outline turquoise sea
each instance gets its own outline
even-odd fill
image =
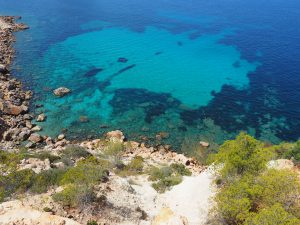
[[[300,4],[297,0],[251,1],[243,1],[163,0],[146,1],[142,0],[85,0],[46,0],[34,1],[0,0],[0,15],[21,15],[23,19],[31,28],[27,31],[17,33],[17,57],[13,66],[14,74],[25,83],[26,87],[34,90],[34,98],[31,107],[36,114],[44,112],[47,116],[46,122],[42,123],[43,133],[55,136],[63,132],[70,138],[98,137],[110,130],[120,129],[131,139],[155,143],[161,142],[174,145],[179,152],[186,142],[197,142],[201,140],[218,143],[233,137],[240,131],[245,131],[265,141],[276,143],[283,140],[297,140],[300,135],[300,28]],[[62,98],[55,97],[52,92],[56,87],[64,86],[71,89],[72,93]],[[164,140],[157,140],[156,135],[163,132]]]

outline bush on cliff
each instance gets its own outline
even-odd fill
[[[136,175],[141,174],[143,173],[144,165],[144,159],[140,156],[135,156],[128,164],[123,166],[120,168],[116,170],[117,174],[124,177],[127,176],[132,176]]]
[[[0,191],[1,191],[0,195],[2,199],[0,199],[2,202],[4,198],[9,197],[13,194],[18,193],[16,194],[22,193],[28,190],[31,186],[33,181],[34,173],[32,170],[27,169],[25,170],[15,171],[8,174],[8,175],[0,177]]]
[[[66,171],[63,169],[52,169],[44,171],[43,170],[40,174],[36,174],[33,179],[32,186],[30,187],[30,191],[34,193],[39,193],[37,194],[43,193],[48,191],[50,187],[56,186],[60,184],[61,180],[64,175]]]
[[[125,148],[124,144],[120,142],[109,142],[106,147],[104,151],[103,157],[108,159],[111,160],[114,165],[122,164],[121,157],[123,152]]]
[[[107,179],[108,170],[111,166],[110,162],[103,160],[99,160],[93,156],[87,158],[78,162],[76,166],[68,169],[61,179],[61,185],[64,185],[64,191],[57,193],[53,196],[54,200],[61,202],[63,205],[73,207],[83,207],[91,203],[95,200],[95,196],[93,190],[94,185]]]
[[[191,172],[182,164],[172,164],[169,166],[165,166],[160,168],[156,167],[153,166],[148,169],[149,179],[151,181],[153,181],[152,187],[159,192],[162,193],[169,189],[173,186],[180,184],[182,181],[182,176],[190,176]]]
[[[222,180],[219,192],[215,195],[215,200],[217,204],[215,211],[222,219],[224,224],[245,224],[250,225],[267,224],[300,224],[300,182],[296,174],[290,170],[282,170],[268,169],[266,166],[268,160],[274,157],[274,147],[267,147],[262,143],[243,133],[234,140],[225,142],[221,147],[219,152],[215,157],[216,161],[221,166],[216,167]],[[273,217],[272,213],[277,213]],[[282,220],[282,223],[277,222]]]
[[[237,176],[242,176],[246,174],[257,174],[266,168],[266,163],[270,160],[275,157],[274,149],[270,148],[265,148],[263,143],[248,135],[244,133],[239,134],[235,140],[226,141],[220,148],[218,153],[213,157],[216,165],[222,165],[222,169],[220,171],[220,175],[224,178],[234,178]]]
[[[72,166],[74,165],[74,161],[83,157],[83,158],[87,158],[87,157],[91,156],[91,153],[90,153],[84,148],[80,146],[76,145],[68,145],[63,151],[61,155],[61,161],[65,163],[68,166]]]

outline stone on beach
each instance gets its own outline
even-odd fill
[[[71,90],[65,87],[60,87],[58,88],[53,91],[54,95],[59,96],[57,97],[62,97],[70,93],[71,91]]]

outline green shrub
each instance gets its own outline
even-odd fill
[[[60,184],[64,185],[65,187],[63,191],[59,193],[56,193],[53,197],[54,200],[62,203],[63,205],[71,207],[84,207],[89,204],[97,200],[93,191],[93,186],[98,183],[102,181],[108,175],[107,170],[112,165],[107,161],[102,159],[100,160],[92,156],[87,158],[78,162],[76,166],[68,169],[63,175],[61,179]]]
[[[149,179],[149,180],[154,182],[152,185],[153,188],[159,192],[162,193],[169,189],[173,186],[180,184],[182,181],[182,176],[187,176],[191,175],[191,172],[182,164],[171,164],[171,166],[166,166],[159,168],[153,166],[148,169]]]
[[[144,164],[144,160],[143,157],[139,156],[137,156],[133,158],[131,162],[127,165],[128,170],[131,171],[142,172],[143,170],[144,165],[142,164]]]
[[[221,176],[227,179],[231,177],[241,176],[247,173],[253,174],[257,174],[266,168],[266,164],[269,160],[273,158],[275,154],[274,149],[270,148],[265,148],[263,143],[244,133],[242,133],[237,136],[235,140],[227,141],[220,147],[219,152],[215,155],[214,159],[216,164],[221,164],[222,168],[220,172]]]
[[[220,191],[215,195],[216,209],[217,215],[220,215],[226,224],[266,225],[281,224],[292,225],[299,224],[300,214],[300,182],[297,174],[290,170],[284,170],[266,169],[267,162],[275,156],[275,152],[279,156],[288,152],[287,149],[296,149],[298,145],[293,145],[285,143],[275,146],[267,146],[251,137],[242,133],[234,140],[225,142],[220,148],[220,152],[215,157],[218,166],[216,166],[221,176],[216,178],[216,181],[221,180],[219,183]]]
[[[177,173],[182,176],[191,176],[192,174],[190,170],[186,168],[186,166],[182,164],[178,163],[173,163],[172,165],[171,163],[171,168]]]
[[[104,151],[104,157],[106,157],[112,160],[115,165],[117,165],[121,160],[122,152],[124,151],[125,147],[123,143],[119,142],[109,142]]]
[[[63,206],[84,208],[90,204],[96,199],[93,189],[90,185],[84,184],[76,184],[78,185],[72,184],[68,184],[70,185],[65,186],[64,190],[60,192],[53,195],[53,199],[58,202],[60,202]]]
[[[296,218],[300,219],[300,183],[296,173],[288,170],[281,170],[269,169],[258,175],[244,175],[241,179],[237,179],[230,183],[225,184],[216,195],[215,200],[217,204],[217,211],[223,217],[227,224],[243,224],[248,220],[249,224],[260,224],[248,218],[256,218],[258,222],[266,212],[270,213],[270,208],[277,204],[285,211],[285,214],[289,214]],[[269,223],[261,223],[264,224],[272,224],[271,219]],[[269,211],[261,211],[265,209]]]
[[[298,141],[295,143],[283,153],[283,157],[289,159],[293,159],[294,162],[299,163],[300,161],[300,141]]]
[[[97,221],[93,220],[89,220],[87,223],[87,225],[98,225]]]
[[[169,189],[171,187],[180,184],[182,181],[182,177],[180,176],[172,176],[170,177],[165,177],[165,178],[160,180],[157,182],[152,184],[152,187],[158,192],[162,193]]]
[[[171,167],[167,166],[160,168],[152,166],[151,166],[148,171],[149,176],[149,180],[153,181],[157,181],[165,178],[171,176],[173,172]]]
[[[32,155],[33,158],[37,158],[41,160],[44,160],[49,159],[50,163],[54,163],[53,162],[58,160],[61,159],[60,157],[52,154],[48,152],[38,152],[40,153],[36,153]]]
[[[121,176],[131,176],[135,175],[142,174],[144,166],[144,159],[140,156],[135,156],[128,165],[125,165],[117,170],[117,174]]]
[[[61,179],[61,183],[62,185],[69,184],[83,184],[81,183],[89,184],[93,184],[101,180],[101,179],[105,174],[106,167],[107,165],[100,164],[100,162],[95,157],[91,156],[86,159],[81,161],[77,163],[77,166],[68,169]]]
[[[61,161],[68,166],[73,166],[74,162],[72,161],[75,160],[82,158],[86,158],[92,155],[92,154],[87,151],[86,150],[86,149],[80,146],[76,145],[68,145],[63,151],[61,155]]]
[[[300,220],[293,215],[289,213],[279,204],[274,204],[273,206],[263,209],[257,213],[251,213],[249,217],[245,220],[245,225],[298,225],[300,224]]]
[[[52,186],[59,185],[60,182],[65,172],[65,170],[59,169],[52,169],[44,171],[43,171],[39,174],[35,175],[33,179],[32,185],[30,189],[31,192],[36,193],[42,193],[47,192],[50,187]]]
[[[12,153],[0,150],[0,173],[2,174],[6,174],[6,173],[15,171],[17,168],[18,163],[19,165],[21,158],[22,160],[22,156],[16,153]]]
[[[3,187],[4,191],[1,195],[3,197],[8,197],[12,194],[17,193],[22,193],[28,190],[31,186],[33,181],[34,173],[32,170],[27,169],[25,170],[16,171],[12,172],[6,176],[2,176],[0,179],[0,187]]]
[[[44,207],[43,210],[45,212],[53,212],[51,208],[47,207]]]

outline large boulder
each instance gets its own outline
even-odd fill
[[[57,97],[62,97],[70,93],[71,91],[71,90],[65,87],[60,87],[58,88],[53,91],[54,95],[59,96]]]
[[[0,111],[1,111],[5,114],[16,116],[27,112],[28,111],[28,107],[23,105],[19,106],[11,104],[13,103],[7,102],[1,102],[0,100]]]
[[[33,135],[32,133],[28,139],[30,141],[34,143],[38,143],[43,141],[43,137],[37,133],[33,133]]]

